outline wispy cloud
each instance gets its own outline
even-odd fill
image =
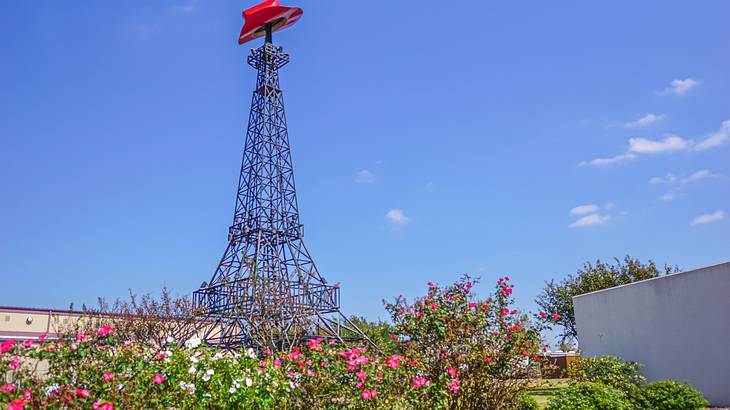
[[[675,95],[680,96],[684,95],[699,85],[699,81],[691,78],[684,79],[677,79],[673,80],[669,86],[662,90],[657,92],[657,94],[662,95]]]
[[[686,139],[673,134],[668,134],[660,139],[653,139],[638,137],[633,137],[629,139],[628,144],[629,146],[626,152],[612,157],[600,158],[580,162],[579,166],[591,165],[598,166],[602,166],[611,165],[634,159],[641,155],[676,152],[683,151],[703,151],[708,149],[715,148],[730,142],[730,120],[726,120],[721,123],[721,128],[705,137],[700,139]]]
[[[662,114],[656,114],[650,113],[634,121],[628,122],[622,125],[625,128],[634,129],[639,128],[643,128],[661,121],[667,117]]]
[[[375,175],[367,169],[364,169],[356,173],[354,180],[355,183],[368,184],[373,184],[376,182]]]
[[[699,225],[704,225],[720,221],[725,219],[725,214],[723,210],[718,210],[712,213],[704,214],[698,216],[694,218],[691,224],[692,226]]]
[[[709,149],[720,146],[726,143],[730,140],[730,120],[726,120],[722,122],[721,127],[718,131],[712,133],[704,139],[700,140],[695,147],[695,150],[700,151]]]
[[[591,165],[596,166],[602,166],[611,165],[626,161],[635,159],[636,155],[629,153],[617,155],[613,157],[603,158],[597,158],[587,161],[583,161],[579,163],[579,166]]]
[[[395,208],[389,210],[386,214],[386,219],[390,222],[395,226],[399,227],[408,224],[412,220],[400,209]]]
[[[713,173],[706,169],[699,170],[687,176],[683,176],[679,177],[672,173],[668,173],[665,177],[652,177],[649,181],[650,184],[675,185],[671,190],[662,195],[659,199],[663,201],[671,201],[675,199],[679,196],[681,187],[682,186],[700,181],[705,179],[718,178],[722,175]]]
[[[175,5],[171,6],[171,11],[175,13],[184,14],[189,14],[194,12],[197,10],[197,6],[192,3],[185,3],[187,4]]]
[[[679,191],[676,189],[672,189],[661,196],[659,199],[666,202],[672,201],[678,197]]]
[[[676,135],[670,134],[659,140],[653,140],[645,138],[629,138],[629,152],[636,154],[651,154],[665,152],[680,151],[686,149],[690,144],[690,142]]]
[[[598,225],[602,224],[606,222],[612,218],[607,215],[601,215],[597,213],[592,213],[581,218],[574,222],[569,225],[570,228],[586,227]]]
[[[580,205],[575,207],[570,210],[570,213],[574,215],[582,215],[595,212],[598,210],[598,206],[594,204],[588,204],[586,205]]]

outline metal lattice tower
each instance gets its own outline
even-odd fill
[[[344,342],[354,339],[367,339],[359,329],[340,312],[340,286],[328,285],[317,269],[303,241],[303,226],[300,221],[282,91],[279,82],[278,70],[289,62],[289,55],[271,42],[271,24],[266,29],[266,43],[251,52],[246,62],[257,71],[256,87],[253,93],[233,220],[228,233],[229,244],[211,279],[193,293],[193,301],[198,317],[198,332],[207,343],[228,348],[243,346],[283,349],[309,338],[322,337]]]

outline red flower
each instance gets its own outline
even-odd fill
[[[1,386],[0,387],[0,391],[4,392],[5,393],[10,393],[14,392],[15,388],[15,386],[11,383],[7,383],[9,384],[4,384]]]
[[[544,318],[544,317],[548,316],[546,315],[548,314],[542,311],[540,311],[539,314],[539,316]]]
[[[557,320],[558,319],[562,318],[561,317],[561,315],[557,313],[553,313],[555,314],[552,314],[552,318]]]
[[[85,398],[84,399],[89,397],[89,391],[86,389],[81,388],[78,388],[74,389],[74,395],[75,393],[76,397],[83,398]]]

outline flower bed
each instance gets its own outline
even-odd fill
[[[394,326],[388,345],[381,351],[363,346],[342,346],[320,339],[312,339],[286,352],[227,352],[203,345],[199,339],[191,339],[178,347],[170,337],[167,345],[159,349],[144,343],[119,340],[111,326],[105,325],[92,334],[80,332],[58,340],[27,341],[20,343],[11,340],[0,343],[0,366],[13,372],[12,382],[0,385],[0,408],[90,408],[106,410],[117,408],[308,408],[456,409],[515,408],[529,385],[530,367],[540,352],[539,334],[526,315],[511,307],[513,287],[507,278],[500,279],[492,295],[485,300],[476,300],[472,292],[474,282],[466,278],[443,289],[429,283],[428,294],[411,304],[401,297],[385,307],[392,313]],[[36,367],[41,362],[48,364],[48,374],[40,375]]]

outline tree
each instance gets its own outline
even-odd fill
[[[562,327],[562,332],[559,336],[562,343],[571,342],[577,339],[577,333],[572,298],[579,295],[661,276],[661,275],[679,272],[679,268],[665,265],[663,269],[657,268],[656,264],[650,260],[645,264],[639,260],[626,255],[622,261],[614,257],[615,265],[597,260],[595,264],[587,263],[574,275],[570,275],[558,282],[554,280],[547,282],[545,287],[535,301],[542,311],[540,315],[545,318],[548,329],[557,324]]]

